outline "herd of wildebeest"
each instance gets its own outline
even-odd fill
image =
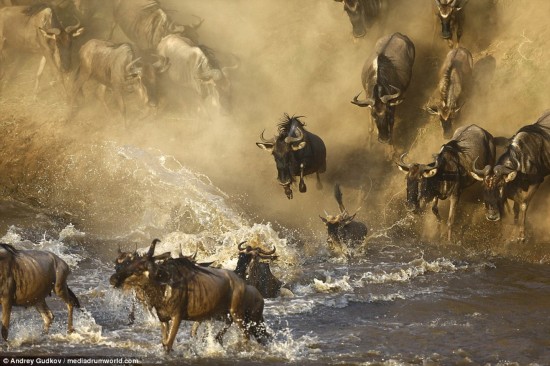
[[[75,116],[84,83],[90,79],[98,81],[100,98],[108,109],[107,95],[113,98],[122,117],[126,120],[124,95],[136,90],[146,108],[156,109],[162,96],[158,85],[167,83],[198,113],[207,109],[207,104],[229,110],[230,84],[228,69],[238,66],[238,57],[233,65],[222,67],[213,50],[198,43],[198,28],[203,20],[191,25],[176,24],[157,0],[52,0],[44,2],[13,0],[0,9],[0,49],[39,52],[42,56],[35,82],[35,93],[38,93],[40,76],[46,64],[55,72],[68,97],[70,119]],[[519,227],[518,240],[525,241],[525,222],[528,205],[539,186],[550,172],[550,112],[545,112],[536,123],[525,125],[511,138],[495,137],[478,125],[463,126],[453,131],[453,124],[472,87],[473,58],[470,52],[459,44],[463,30],[464,8],[468,0],[434,0],[434,14],[441,27],[441,36],[451,48],[442,64],[438,89],[425,109],[439,118],[445,138],[450,138],[428,164],[405,163],[406,153],[396,160],[397,167],[406,174],[407,193],[405,205],[408,211],[417,212],[429,203],[439,221],[438,200],[451,199],[447,224],[447,238],[451,240],[457,205],[462,191],[479,180],[483,186],[483,199],[488,221],[499,221],[509,200],[513,201],[514,218]],[[271,339],[263,319],[264,298],[278,297],[283,284],[270,272],[269,262],[277,258],[274,250],[238,243],[238,264],[234,271],[211,267],[211,263],[196,263],[196,255],[173,258],[170,253],[154,255],[159,239],[155,239],[146,253],[119,251],[110,283],[116,288],[132,289],[138,302],[155,311],[161,323],[163,348],[171,351],[181,320],[201,321],[213,319],[222,320],[226,324],[216,337],[220,341],[228,328],[234,321],[248,338],[251,334],[262,345]],[[46,332],[54,318],[44,299],[53,291],[68,305],[68,331],[73,332],[73,307],[80,307],[78,299],[67,285],[69,268],[65,262],[51,252],[17,249],[8,244],[0,244],[0,293],[2,305],[2,338],[7,340],[12,306],[34,306],[43,318]],[[376,125],[380,142],[391,146],[396,108],[403,100],[411,79],[415,57],[415,46],[410,38],[400,32],[380,37],[365,63],[360,76],[366,97],[359,99],[361,93],[350,100],[355,106],[371,108],[372,134]],[[306,192],[305,176],[315,173],[321,188],[320,174],[326,171],[326,148],[322,139],[305,128],[300,116],[284,115],[275,137],[267,140],[262,134],[257,146],[271,153],[275,159],[279,182],[288,198],[293,199],[292,187],[298,177],[299,192]],[[84,19],[93,20],[94,4],[112,8],[113,27],[118,26],[133,43],[116,43],[110,40],[90,38],[78,50],[78,66],[71,66],[73,38],[86,35]],[[343,205],[341,188],[337,185],[333,191],[341,213],[321,218],[328,230],[328,241],[335,245],[353,245],[365,241],[368,226],[354,220]],[[349,17],[354,38],[364,37],[370,25],[384,10],[384,0],[334,0],[342,3]],[[2,65],[3,80],[9,79],[9,67]],[[502,147],[504,151],[497,159],[496,146]],[[75,22],[65,27],[60,19]]]

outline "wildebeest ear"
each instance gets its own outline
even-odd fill
[[[470,172],[470,175],[475,179],[479,181],[484,181],[484,178],[480,176],[474,172]]]
[[[272,151],[274,146],[274,144],[273,143],[265,142],[257,142],[256,144],[258,147],[267,151]]]
[[[434,168],[427,171],[423,172],[422,176],[425,178],[430,178],[434,176],[437,172],[438,168]]]
[[[294,144],[291,145],[293,151],[297,151],[302,149],[306,146],[306,142],[304,141],[303,141],[296,145]]]
[[[505,182],[509,182],[514,180],[515,179],[517,175],[517,171],[513,171],[505,175],[504,180],[505,178]]]
[[[76,37],[80,36],[84,31],[85,29],[84,27],[80,27],[71,33],[72,37]]]

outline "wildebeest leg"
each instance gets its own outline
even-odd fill
[[[436,217],[439,223],[440,221],[441,223],[441,217],[439,213],[438,204],[438,197],[434,198],[432,205],[432,212]]]
[[[68,333],[74,332],[73,323],[73,306],[80,307],[78,300],[72,291],[68,287],[66,282],[69,272],[68,268],[64,270],[58,269],[56,273],[56,281],[54,289],[57,296],[58,296],[66,303],[68,312]]]
[[[42,74],[46,63],[46,57],[44,56],[42,56],[35,78],[34,93],[33,97],[35,100],[37,99],[38,89],[41,77]]]
[[[199,326],[200,326],[200,322],[196,321],[195,321],[192,326],[191,333],[191,337],[196,337]]]
[[[223,328],[221,329],[215,337],[216,341],[217,340],[221,345],[223,341],[223,337],[232,324],[232,320],[230,315],[227,315],[226,319],[225,320]]]
[[[513,205],[514,219],[514,224],[518,225],[518,218],[520,210],[520,206],[519,205],[515,200]]]
[[[300,177],[299,186],[299,190],[301,193],[305,193],[307,190],[307,188],[304,181],[304,170],[305,166],[304,163],[301,163],[300,166]]]
[[[168,334],[170,327],[170,322],[168,321],[164,322],[161,322],[161,326],[162,342],[163,346],[165,346],[167,342],[168,338]]]
[[[447,222],[447,241],[451,241],[452,232],[452,228],[454,224],[456,213],[457,205],[459,200],[459,196],[457,195],[453,195],[450,197],[450,201],[449,216]]]
[[[44,333],[48,333],[49,329],[54,318],[54,316],[47,305],[45,299],[43,299],[43,300],[35,305],[35,307],[42,317],[44,322]]]
[[[12,302],[8,299],[6,298],[2,300],[2,327],[1,331],[2,337],[6,342],[8,337],[8,332],[11,314]]]
[[[531,185],[526,192],[519,193],[520,197],[519,198],[520,203],[519,206],[519,233],[518,240],[522,243],[525,239],[525,232],[526,212],[528,208],[529,203],[534,194],[537,190],[540,184],[535,185]]]
[[[321,183],[319,172],[316,172],[317,182],[316,187],[318,190],[322,190],[323,188],[322,181]]]
[[[97,87],[97,90],[96,90],[98,98],[101,102],[105,110],[106,115],[109,116],[110,114],[110,109],[106,101],[105,96],[107,87],[105,85],[101,84]]]
[[[166,351],[166,352],[170,352],[172,349],[173,344],[181,322],[181,314],[177,314],[171,318],[171,324],[167,341],[164,347]]]
[[[78,73],[77,71],[76,79],[73,84],[71,93],[70,98],[70,118],[74,118],[76,114],[77,109],[76,104],[76,100],[78,96],[82,93],[82,89],[85,82],[89,79],[90,75],[89,71],[79,67]]]
[[[132,300],[131,308],[130,312],[128,316],[128,325],[133,325],[135,321],[135,307],[136,305],[135,300]]]

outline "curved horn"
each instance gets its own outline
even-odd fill
[[[276,249],[275,245],[271,251],[265,251],[261,248],[257,248],[258,253],[262,254],[263,255],[269,256],[274,254],[276,250]]]
[[[391,85],[389,86],[398,92],[395,92],[397,93],[381,96],[380,99],[384,104],[387,104],[389,101],[394,99],[400,96],[401,92],[399,89]]]
[[[247,241],[246,240],[238,244],[238,249],[239,251],[243,251],[247,248],[245,247],[243,247],[243,243],[244,245]]]
[[[67,26],[65,29],[66,33],[71,34],[71,33],[79,28],[80,28],[81,24],[79,19],[75,16],[73,17],[76,19],[77,23],[76,25]]]
[[[191,15],[199,20],[195,23],[190,25],[188,25],[192,28],[196,30],[201,26],[204,21],[204,19],[196,15],[193,14]]]
[[[149,249],[147,253],[147,257],[150,258],[152,258],[153,257],[156,246],[156,244],[160,242],[160,240],[158,239],[154,239],[151,244]]]
[[[514,169],[515,171],[519,171],[521,167],[521,165],[518,159],[514,156],[512,157],[512,161],[513,161],[515,165],[515,169]]]
[[[489,172],[491,168],[491,166],[490,165],[486,165],[482,170],[477,169],[476,166],[477,160],[479,159],[479,155],[474,161],[472,165],[472,171],[476,174],[480,176],[485,177]]]
[[[404,162],[404,157],[408,155],[408,153],[404,152],[400,157],[398,162],[395,163],[400,166],[402,168],[406,170],[410,169],[412,165]]]
[[[295,129],[296,137],[287,136],[285,139],[285,142],[288,143],[294,143],[302,141],[304,139],[304,135],[300,128],[297,128]]]
[[[359,95],[363,92],[361,92],[355,96],[351,102],[351,103],[361,107],[372,107],[375,103],[373,99],[372,98],[368,98],[364,100],[358,100]]]
[[[125,69],[126,73],[130,73],[132,68],[135,64],[141,60],[141,57],[139,57],[135,59],[128,64],[127,64]]]
[[[358,10],[357,9],[359,1],[357,1],[355,2],[353,7],[349,7],[350,11],[354,13]]]
[[[229,66],[225,66],[221,68],[222,73],[225,75],[227,70],[231,70],[238,69],[240,66],[240,60],[236,55],[231,53],[231,56],[235,59],[235,63],[233,65]]]

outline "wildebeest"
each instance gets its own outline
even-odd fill
[[[522,127],[512,138],[506,150],[499,158],[495,165],[476,162],[472,166],[471,175],[476,179],[483,182],[483,193],[487,219],[491,221],[499,221],[503,212],[503,208],[508,199],[514,200],[514,222],[519,225],[519,234],[518,239],[521,241],[525,240],[525,229],[526,213],[528,206],[539,186],[550,172],[550,111],[546,111],[535,123]],[[484,166],[482,170],[476,168],[476,166]]]
[[[111,31],[111,38],[117,24],[129,39],[133,42],[142,50],[150,51],[154,52],[162,38],[171,34],[178,34],[191,40],[194,44],[198,44],[198,35],[196,31],[202,23],[202,20],[192,25],[182,25],[174,22],[162,7],[159,1],[155,0],[115,0],[114,3],[113,15],[115,22]]]
[[[438,116],[441,125],[443,129],[443,137],[449,139],[452,135],[453,129],[453,123],[457,116],[465,101],[466,94],[471,86],[472,79],[473,59],[471,53],[466,49],[461,47],[449,51],[442,67],[438,90],[438,97],[436,102],[426,108],[428,112]]]
[[[367,226],[363,222],[354,221],[357,212],[350,216],[343,203],[343,197],[339,185],[337,184],[334,189],[334,195],[340,209],[340,213],[336,216],[328,215],[325,217],[320,216],[321,219],[326,226],[328,235],[327,240],[329,244],[336,247],[349,257],[349,253],[345,253],[347,248],[347,244],[354,246],[361,244],[365,239],[368,232]]]
[[[140,288],[148,305],[155,309],[162,326],[162,343],[166,351],[171,351],[181,320],[192,320],[199,321],[213,319],[226,321],[226,325],[216,337],[220,341],[232,321],[238,324],[247,339],[251,333],[259,343],[264,344],[268,341],[269,336],[266,329],[263,316],[264,300],[256,288],[247,285],[234,271],[197,266],[187,258],[170,258],[158,264],[153,256],[156,244],[160,241],[156,238],[152,243],[146,255],[142,256],[138,255],[117,269],[110,279],[110,283],[115,287],[129,287]]]
[[[105,89],[109,87],[112,91],[119,109],[126,125],[126,108],[123,96],[125,92],[137,91],[143,103],[153,108],[157,107],[158,101],[157,80],[158,74],[165,72],[170,66],[169,60],[159,55],[154,63],[146,62],[136,57],[131,45],[127,43],[117,44],[102,40],[92,39],[84,44],[79,52],[80,63],[73,88],[71,108],[74,116],[74,103],[85,82],[91,78],[100,83],[100,97],[104,105],[108,109],[105,99]]]
[[[366,100],[358,100],[359,94],[353,98],[352,103],[361,107],[370,107],[372,119],[378,129],[378,138],[379,142],[393,144],[392,135],[395,113],[395,107],[403,101],[405,92],[410,83],[415,55],[415,47],[408,37],[400,33],[395,33],[379,39],[376,44],[374,54],[367,59],[362,70],[361,79],[366,96]],[[369,130],[372,135],[373,126]]]
[[[0,53],[9,48],[21,51],[38,52],[43,55],[37,72],[34,91],[36,97],[40,80],[46,61],[57,71],[59,82],[65,86],[63,76],[71,70],[71,58],[72,38],[79,36],[85,28],[80,27],[80,22],[71,26],[63,27],[59,21],[52,7],[44,4],[37,4],[30,6],[13,6],[0,9]]]
[[[316,173],[318,189],[322,189],[319,174],[326,171],[326,148],[324,143],[320,137],[304,129],[305,124],[300,121],[298,117],[291,117],[285,113],[282,121],[278,126],[279,135],[270,140],[266,140],[263,136],[263,131],[260,137],[262,141],[255,144],[261,148],[272,153],[275,160],[278,173],[277,179],[283,188],[288,199],[292,199],[293,195],[291,185],[294,181],[295,176],[300,176],[299,187],[300,192],[304,193],[307,189],[303,179],[305,175]]]
[[[276,248],[270,251],[265,251],[259,247],[253,247],[249,245],[243,247],[244,241],[238,245],[239,255],[237,265],[235,271],[247,284],[255,287],[264,298],[273,298],[279,295],[282,284],[272,273],[270,269],[270,262],[277,258],[275,254]]]
[[[77,298],[67,285],[67,278],[70,273],[68,265],[60,258],[51,252],[34,250],[19,250],[8,244],[0,243],[0,298],[2,306],[2,338],[7,341],[12,306],[34,306],[41,315],[44,322],[44,332],[48,331],[53,320],[54,316],[48,307],[45,299],[53,291],[66,303],[68,311],[68,333],[73,332],[73,307],[81,308]]]
[[[203,45],[195,45],[187,39],[176,35],[170,35],[161,39],[157,50],[158,54],[169,59],[172,65],[166,74],[166,78],[171,86],[180,89],[180,98],[188,99],[191,103],[204,109],[208,106],[204,102],[209,101],[214,108],[222,112],[228,112],[231,108],[231,83],[228,70],[238,67],[238,64],[222,67],[212,49]]]
[[[433,7],[434,13],[441,24],[441,37],[447,41],[450,47],[454,47],[453,34],[454,32],[456,35],[456,43],[458,44],[463,33],[464,15],[463,8],[469,0],[434,0],[434,5]]]
[[[449,216],[447,222],[447,239],[451,241],[452,227],[455,220],[456,208],[462,191],[476,182],[470,175],[474,160],[478,159],[479,163],[485,165],[492,165],[495,160],[495,145],[491,134],[475,124],[457,129],[450,141],[443,145],[440,151],[435,157],[435,161],[429,164],[406,164],[403,160],[405,154],[402,155],[400,160],[397,164],[400,170],[406,173],[407,189],[406,207],[408,211],[417,212],[421,202],[433,202],[432,211],[440,222],[441,219],[438,208],[438,200],[444,200],[450,198]]]
[[[381,4],[382,0],[334,0],[334,1],[343,3],[346,12],[352,25],[352,32],[354,37],[360,38],[365,36],[368,28],[369,28],[381,9]]]

